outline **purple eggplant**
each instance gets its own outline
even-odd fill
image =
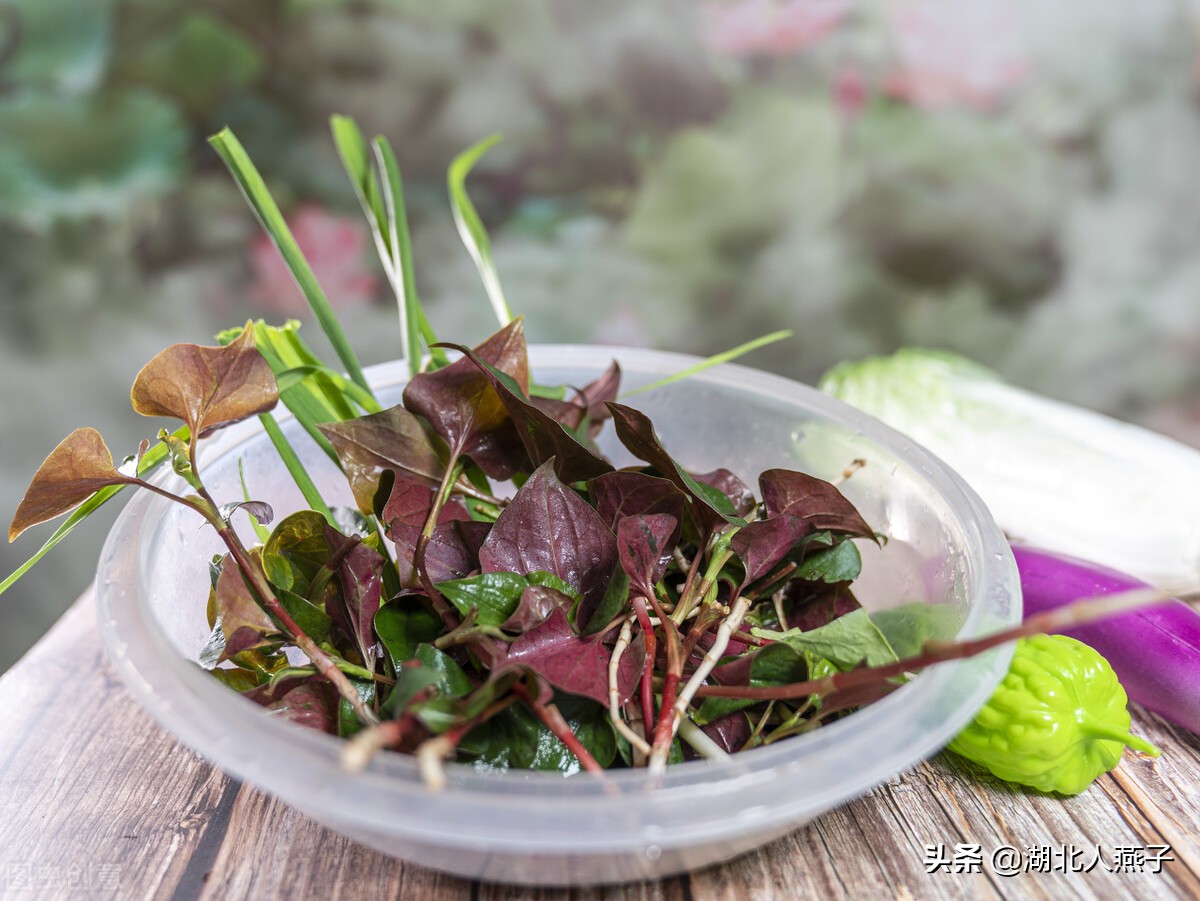
[[[1064,632],[1100,652],[1114,668],[1130,699],[1192,732],[1200,733],[1200,614],[1180,600],[1172,601],[1102,620]],[[1014,544],[1012,548],[1020,574],[1025,616],[1054,609],[1081,598],[1113,594],[1147,585],[1131,576],[1084,560]]]

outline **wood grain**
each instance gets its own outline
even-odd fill
[[[1120,768],[1077,799],[1052,798],[1017,789],[945,754],[890,780],[859,800],[829,812],[814,823],[730,863],[663,881],[565,891],[472,883],[389,858],[323,828],[271,796],[232,781],[190,753],[154,724],[121,685],[101,651],[91,596],[84,596],[33,651],[0,680],[4,728],[0,730],[0,891],[5,897],[266,899],[273,898],[402,898],[417,901],[502,901],[569,898],[590,901],[723,901],[730,899],[859,898],[943,899],[1020,897],[1024,898],[1157,899],[1200,898],[1200,739],[1140,710],[1134,728],[1164,750],[1158,761],[1128,755]],[[1101,859],[1089,872],[1027,872],[999,876],[991,866],[991,854],[1005,845],[1028,857],[1028,849],[1053,849],[1074,848],[1083,867],[1099,852]],[[941,844],[951,857],[957,844],[981,846],[982,872],[926,872],[926,846]],[[1116,848],[1171,845],[1174,858],[1159,872],[1112,872]]]

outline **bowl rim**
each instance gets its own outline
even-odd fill
[[[143,592],[112,575],[121,567],[136,573],[143,529],[170,502],[144,491],[129,501],[106,539],[95,581],[101,633],[110,658],[138,701],[178,739],[234,776],[266,789],[327,822],[339,819],[367,820],[391,833],[415,836],[450,847],[486,849],[493,853],[579,854],[642,850],[650,839],[662,847],[680,847],[742,831],[797,822],[855,796],[941,749],[973,716],[1008,669],[1011,644],[975,658],[939,665],[880,701],[798,739],[734,755],[728,763],[699,760],[673,766],[652,786],[644,769],[606,772],[619,798],[653,798],[646,810],[665,804],[695,807],[696,816],[658,836],[654,829],[599,836],[586,829],[584,838],[557,828],[537,829],[539,816],[555,819],[568,806],[579,818],[612,810],[614,795],[601,781],[539,772],[478,773],[468,764],[448,765],[449,789],[434,797],[425,788],[409,755],[380,754],[362,773],[348,774],[337,763],[344,740],[265,717],[261,707],[238,697],[190,661],[174,653]],[[974,637],[1019,622],[1021,609],[1016,567],[1006,541],[981,500],[958,475],[926,449],[872,417],[797,381],[737,364],[725,363],[688,377],[803,406],[903,455],[960,515],[968,552],[969,596],[978,595],[979,603],[969,604],[959,637]],[[699,357],[657,350],[599,345],[530,345],[531,369],[603,369],[612,358],[643,376],[666,376],[699,362]],[[779,781],[795,777],[830,748],[858,764],[851,777],[793,797],[778,789]],[[955,714],[919,734],[902,728],[910,713],[952,688],[959,693],[967,691]],[[261,433],[262,425],[253,420],[224,429],[202,445],[202,460],[210,462]],[[395,387],[407,379],[405,364],[394,360],[365,370],[375,388]],[[486,812],[513,816],[513,800],[520,801],[524,829],[498,830]],[[282,767],[250,747],[257,741],[286,750],[287,765]],[[733,788],[747,803],[714,805],[714,786]],[[395,817],[397,801],[403,800],[411,817]],[[282,408],[276,414],[281,423],[292,417]],[[888,754],[877,753],[883,736]]]

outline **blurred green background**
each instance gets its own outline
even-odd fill
[[[443,173],[453,154],[493,131],[505,136],[472,177],[471,191],[494,237],[495,258],[514,308],[527,314],[532,340],[642,344],[706,354],[781,327],[798,335],[746,361],[809,381],[837,361],[915,343],[953,348],[999,369],[1016,383],[1155,426],[1192,442],[1200,440],[1200,79],[1197,0],[1049,2],[1042,0],[571,0],[119,0],[0,0],[0,422],[0,509],[11,512],[39,461],[75,425],[100,427],[119,458],[158,427],[129,411],[127,390],[141,364],[169,342],[200,341],[251,316],[304,318],[305,306],[204,137],[230,124],[264,173],[366,363],[398,356],[396,316],[326,128],[330,113],[344,112],[392,140],[407,178],[420,292],[440,334],[470,341],[491,330],[489,307],[448,214]],[[0,670],[12,663],[85,587],[114,511],[105,509],[0,601]],[[50,533],[47,526],[0,550],[0,570],[11,571]]]

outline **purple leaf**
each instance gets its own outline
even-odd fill
[[[668,514],[628,516],[618,522],[617,541],[619,560],[633,587],[642,597],[653,598],[654,583],[661,579],[671,561],[672,551],[678,540],[680,523],[677,518]]]
[[[420,420],[401,405],[356,419],[317,426],[332,445],[353,492],[357,506],[365,514],[374,513],[373,504],[383,473],[388,470],[434,487],[440,482],[444,469],[436,449]]]
[[[517,608],[501,626],[502,629],[512,632],[525,633],[544,621],[553,611],[560,608],[568,611],[575,603],[571,597],[553,588],[545,586],[532,585],[523,590]]]
[[[214,591],[212,602],[225,638],[225,650],[220,659],[227,659],[244,651],[277,643],[280,631],[278,626],[262,608],[249,589],[237,565],[226,555],[222,561],[221,570]]]
[[[786,609],[789,628],[811,631],[861,607],[852,593],[843,587],[822,592],[814,597],[807,596],[812,589],[812,585],[794,581],[789,588],[789,596],[801,593],[805,595],[804,599],[794,602],[790,602]]]
[[[565,483],[589,479],[613,470],[612,466],[589,448],[571,431],[553,417],[528,400],[521,387],[512,380],[505,378],[466,347],[447,345],[463,352],[466,358],[474,363],[494,388],[511,417],[528,457],[536,467],[553,460],[558,477]]]
[[[508,478],[524,464],[525,454],[512,420],[490,380],[469,357],[465,357],[437,371],[417,374],[408,383],[403,393],[404,406],[410,411],[425,418],[434,430],[449,446],[454,457],[466,453],[488,476],[499,479]],[[528,390],[529,375],[523,321],[518,318],[474,349],[474,355],[515,380],[523,392]]]
[[[726,496],[719,491],[697,481],[672,458],[662,445],[654,431],[651,420],[643,413],[630,407],[610,402],[607,406],[612,415],[618,438],[631,453],[648,463],[665,478],[673,483],[691,500],[689,509],[703,538],[737,517],[736,511]]]
[[[326,612],[345,633],[355,639],[364,662],[369,666],[373,658],[376,641],[373,622],[381,603],[383,568],[386,562],[383,556],[357,538],[349,538],[331,527],[326,527],[326,537],[337,560],[337,572],[341,590],[339,602],[326,605]]]
[[[278,711],[278,716],[303,726],[336,735],[338,695],[332,684],[322,679],[310,678],[302,684],[290,690],[277,700],[265,705],[271,710]]]
[[[709,472],[700,474],[692,474],[693,478],[697,481],[717,489],[729,499],[738,516],[745,517],[754,509],[757,503],[752,491],[737,475],[725,468],[718,468]]]
[[[607,706],[609,701],[608,684],[608,669],[611,653],[598,636],[583,638],[573,634],[564,609],[560,607],[553,610],[542,623],[525,633],[509,647],[507,663],[526,666],[559,690],[587,697]],[[644,646],[631,645],[623,654],[618,672],[617,683],[621,704],[629,700],[639,680],[644,659]]]
[[[765,509],[769,517],[788,515],[796,516],[808,523],[812,530],[826,530],[875,539],[874,533],[855,508],[833,484],[804,473],[780,469],[771,469],[762,473],[759,482]]]
[[[751,730],[749,721],[745,713],[738,711],[719,718],[701,727],[703,731],[721,747],[727,753],[731,754],[740,750],[750,738]]]
[[[607,407],[607,403],[616,401],[619,392],[621,372],[615,359],[606,371],[594,381],[584,386],[581,392],[581,399],[586,405],[589,424],[589,438],[594,439],[601,429],[605,420],[611,415]]]
[[[743,588],[761,578],[785,558],[814,531],[811,523],[791,514],[782,514],[769,519],[750,523],[739,530],[731,539],[730,546],[742,562],[745,569],[745,577],[742,583]]]
[[[534,472],[501,513],[479,551],[479,560],[483,572],[514,572],[525,575],[539,570],[554,573],[583,596],[577,615],[580,622],[586,622],[603,597],[617,559],[616,538],[594,509],[555,476],[551,461]]]
[[[681,522],[688,497],[668,480],[634,472],[617,471],[602,475],[588,482],[587,489],[596,506],[597,511],[611,530],[616,531],[620,519],[628,516],[662,514],[669,514]]]

